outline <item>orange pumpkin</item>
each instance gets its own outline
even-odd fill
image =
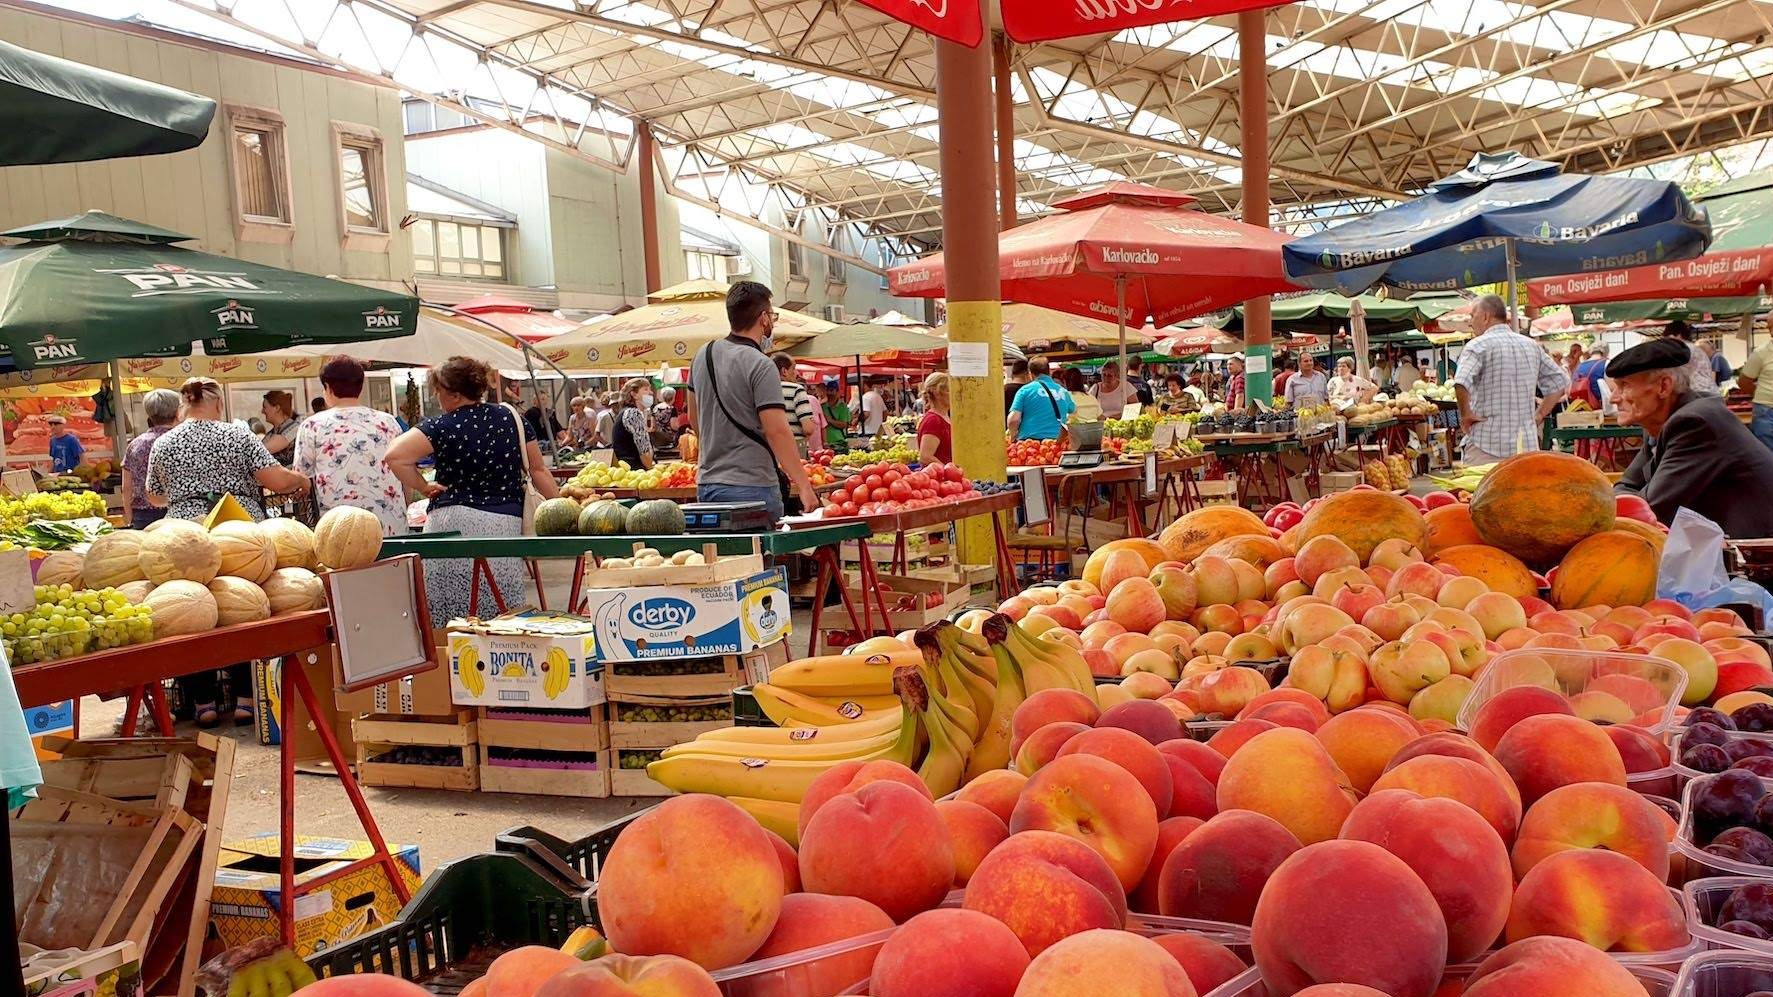
[[[1659,559],[1656,546],[1636,532],[1613,530],[1595,534],[1577,543],[1560,562],[1550,589],[1550,601],[1560,609],[1573,609],[1597,605],[1616,606],[1641,606],[1655,597]]]
[[[1128,538],[1105,543],[1090,554],[1082,573],[1082,580],[1099,587],[1102,573],[1109,555],[1118,550],[1128,549],[1136,551],[1145,561],[1148,569],[1153,568],[1170,557],[1163,545],[1147,538]]]
[[[1242,560],[1264,570],[1275,561],[1291,556],[1274,537],[1266,535],[1242,534],[1219,541],[1204,551],[1202,557],[1209,554],[1220,556],[1230,560]]]
[[[1167,553],[1168,558],[1186,563],[1191,562],[1208,548],[1226,538],[1241,535],[1269,536],[1268,528],[1253,512],[1234,505],[1213,505],[1191,511],[1178,518],[1160,533],[1158,540]]]
[[[1439,551],[1434,557],[1435,563],[1452,566],[1462,574],[1478,578],[1492,590],[1520,598],[1538,595],[1538,586],[1530,569],[1517,558],[1497,548],[1483,544],[1467,544],[1455,546]]]
[[[1472,522],[1469,506],[1463,502],[1430,509],[1425,515],[1426,536],[1423,548],[1424,554],[1432,560],[1439,552],[1457,546],[1479,544],[1484,542]]]
[[[1299,545],[1317,536],[1330,535],[1342,540],[1366,565],[1374,548],[1385,539],[1400,538],[1417,547],[1422,547],[1426,530],[1422,514],[1401,497],[1384,491],[1357,489],[1325,497],[1306,516],[1300,525]]]
[[[1612,528],[1616,520],[1614,495],[1609,480],[1595,465],[1575,455],[1535,450],[1502,460],[1485,475],[1471,502],[1471,520],[1484,541],[1512,554],[1531,566],[1543,569],[1554,564],[1581,539]]]

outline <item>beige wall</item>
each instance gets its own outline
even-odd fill
[[[206,95],[221,103],[207,140],[196,149],[169,155],[84,164],[0,168],[0,227],[7,228],[95,208],[197,237],[185,246],[258,263],[379,284],[409,280],[413,274],[407,234],[394,227],[385,249],[344,249],[341,237],[338,166],[335,157],[332,121],[375,127],[383,140],[389,220],[392,227],[405,214],[402,121],[397,91],[286,61],[242,55],[168,37],[0,6],[0,38],[27,48]],[[284,117],[293,225],[288,243],[244,242],[236,236],[232,177],[229,171],[226,105],[232,103],[272,109]]]

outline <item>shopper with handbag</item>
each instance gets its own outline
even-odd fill
[[[533,521],[533,506],[559,492],[536,443],[515,406],[484,401],[494,376],[488,365],[469,357],[451,357],[432,372],[431,381],[444,414],[424,420],[395,440],[383,460],[406,488],[429,498],[426,533],[452,532],[475,538],[521,536]],[[441,627],[454,617],[467,615],[472,601],[472,560],[440,558],[426,563],[426,588],[434,625]],[[507,607],[525,602],[526,582],[523,562],[517,558],[489,558],[493,581]],[[490,617],[498,611],[492,592],[482,579],[476,611]],[[434,480],[425,482],[417,464],[428,456],[434,459]]]
[[[818,506],[816,494],[796,448],[784,402],[779,373],[767,354],[776,318],[767,286],[744,280],[734,285],[726,298],[730,335],[701,348],[692,360],[688,412],[690,424],[702,444],[697,477],[699,502],[762,502],[772,519]]]

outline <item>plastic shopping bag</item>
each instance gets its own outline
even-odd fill
[[[1672,599],[1691,610],[1734,604],[1746,604],[1760,607],[1766,618],[1773,619],[1773,593],[1748,579],[1730,579],[1725,568],[1723,554],[1725,535],[1716,523],[1688,508],[1680,508],[1672,522],[1660,564],[1657,591],[1658,597]]]

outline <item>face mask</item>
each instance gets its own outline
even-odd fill
[[[641,407],[646,408],[651,408],[654,404],[655,400],[655,396],[650,393],[645,393],[640,396]]]
[[[773,349],[773,335],[767,331],[762,338],[760,345],[766,353]]]

